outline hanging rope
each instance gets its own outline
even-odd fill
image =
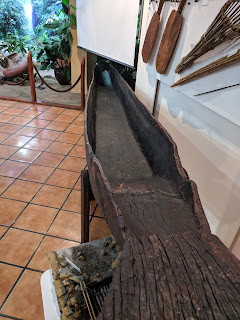
[[[70,88],[63,90],[58,90],[52,87],[46,83],[46,82],[40,74],[36,66],[34,64],[34,68],[37,73],[39,77],[42,82],[43,83],[50,89],[56,92],[61,93],[67,92],[71,90],[77,85],[81,78],[81,73],[80,75],[75,83]]]
[[[25,75],[24,79],[17,83],[5,81],[1,79],[0,80],[1,83],[14,86],[23,84],[26,80],[28,76],[28,74],[26,74],[26,77]]]

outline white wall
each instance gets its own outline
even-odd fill
[[[183,12],[184,20],[184,28],[178,43],[178,47],[166,75],[158,77],[155,66],[155,60],[164,26],[172,7],[176,8],[177,4],[166,2],[159,32],[151,58],[148,64],[142,63],[141,50],[149,20],[155,8],[153,3],[149,7],[149,0],[145,0],[144,5],[143,22],[136,85],[136,93],[140,100],[152,111],[155,94],[156,82],[157,77],[161,80],[156,105],[155,116],[171,135],[177,144],[182,162],[190,177],[197,183],[201,200],[213,233],[218,235],[225,244],[233,250],[234,254],[240,257],[239,241],[235,239],[240,223],[240,109],[240,86],[213,94],[203,96],[199,99],[194,97],[194,93],[203,91],[207,88],[211,89],[237,81],[240,69],[240,64],[202,79],[191,84],[174,89],[169,86],[180,77],[175,75],[174,70],[181,57],[188,52],[184,48],[192,45],[196,29],[196,37],[195,44],[199,39],[199,29],[202,34],[211,22],[225,0],[213,1],[200,0],[199,2],[189,1],[190,5],[186,4]],[[184,76],[220,57],[233,49],[227,49],[229,42],[220,49],[216,47],[216,57],[211,57],[213,52],[203,57],[201,62],[195,64],[184,72]],[[197,16],[201,17],[201,24],[194,16],[194,11]],[[209,6],[200,6],[207,3]]]

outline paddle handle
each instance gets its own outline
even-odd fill
[[[177,11],[180,15],[181,14],[183,9],[185,5],[187,0],[181,0]]]
[[[160,15],[162,10],[162,8],[164,4],[164,0],[160,0],[158,8],[157,13],[158,14]]]

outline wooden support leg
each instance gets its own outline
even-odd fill
[[[157,79],[156,82],[155,94],[153,107],[152,114],[154,117],[155,115],[155,114],[157,102],[159,90],[160,81]]]
[[[31,95],[32,101],[34,104],[37,100],[36,95],[35,83],[33,67],[32,55],[31,51],[29,51],[27,59],[28,61],[28,68],[29,78],[31,90]]]
[[[89,241],[89,215],[90,207],[89,202],[94,199],[89,179],[89,175],[87,170],[82,170],[81,173],[81,243],[84,243]]]
[[[85,107],[85,57],[83,57],[81,64],[81,110],[83,111]]]

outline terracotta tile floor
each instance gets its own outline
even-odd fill
[[[80,209],[81,201],[81,170],[86,167],[85,151],[83,133],[83,115],[80,111],[54,107],[42,106],[0,100],[0,319],[8,319],[39,320],[44,319],[40,283],[41,274],[50,267],[46,254],[49,250],[58,250],[76,245],[80,242],[81,237],[80,233],[81,217]],[[91,205],[90,228],[90,239],[94,240],[109,235],[110,231],[96,203],[92,201]]]

